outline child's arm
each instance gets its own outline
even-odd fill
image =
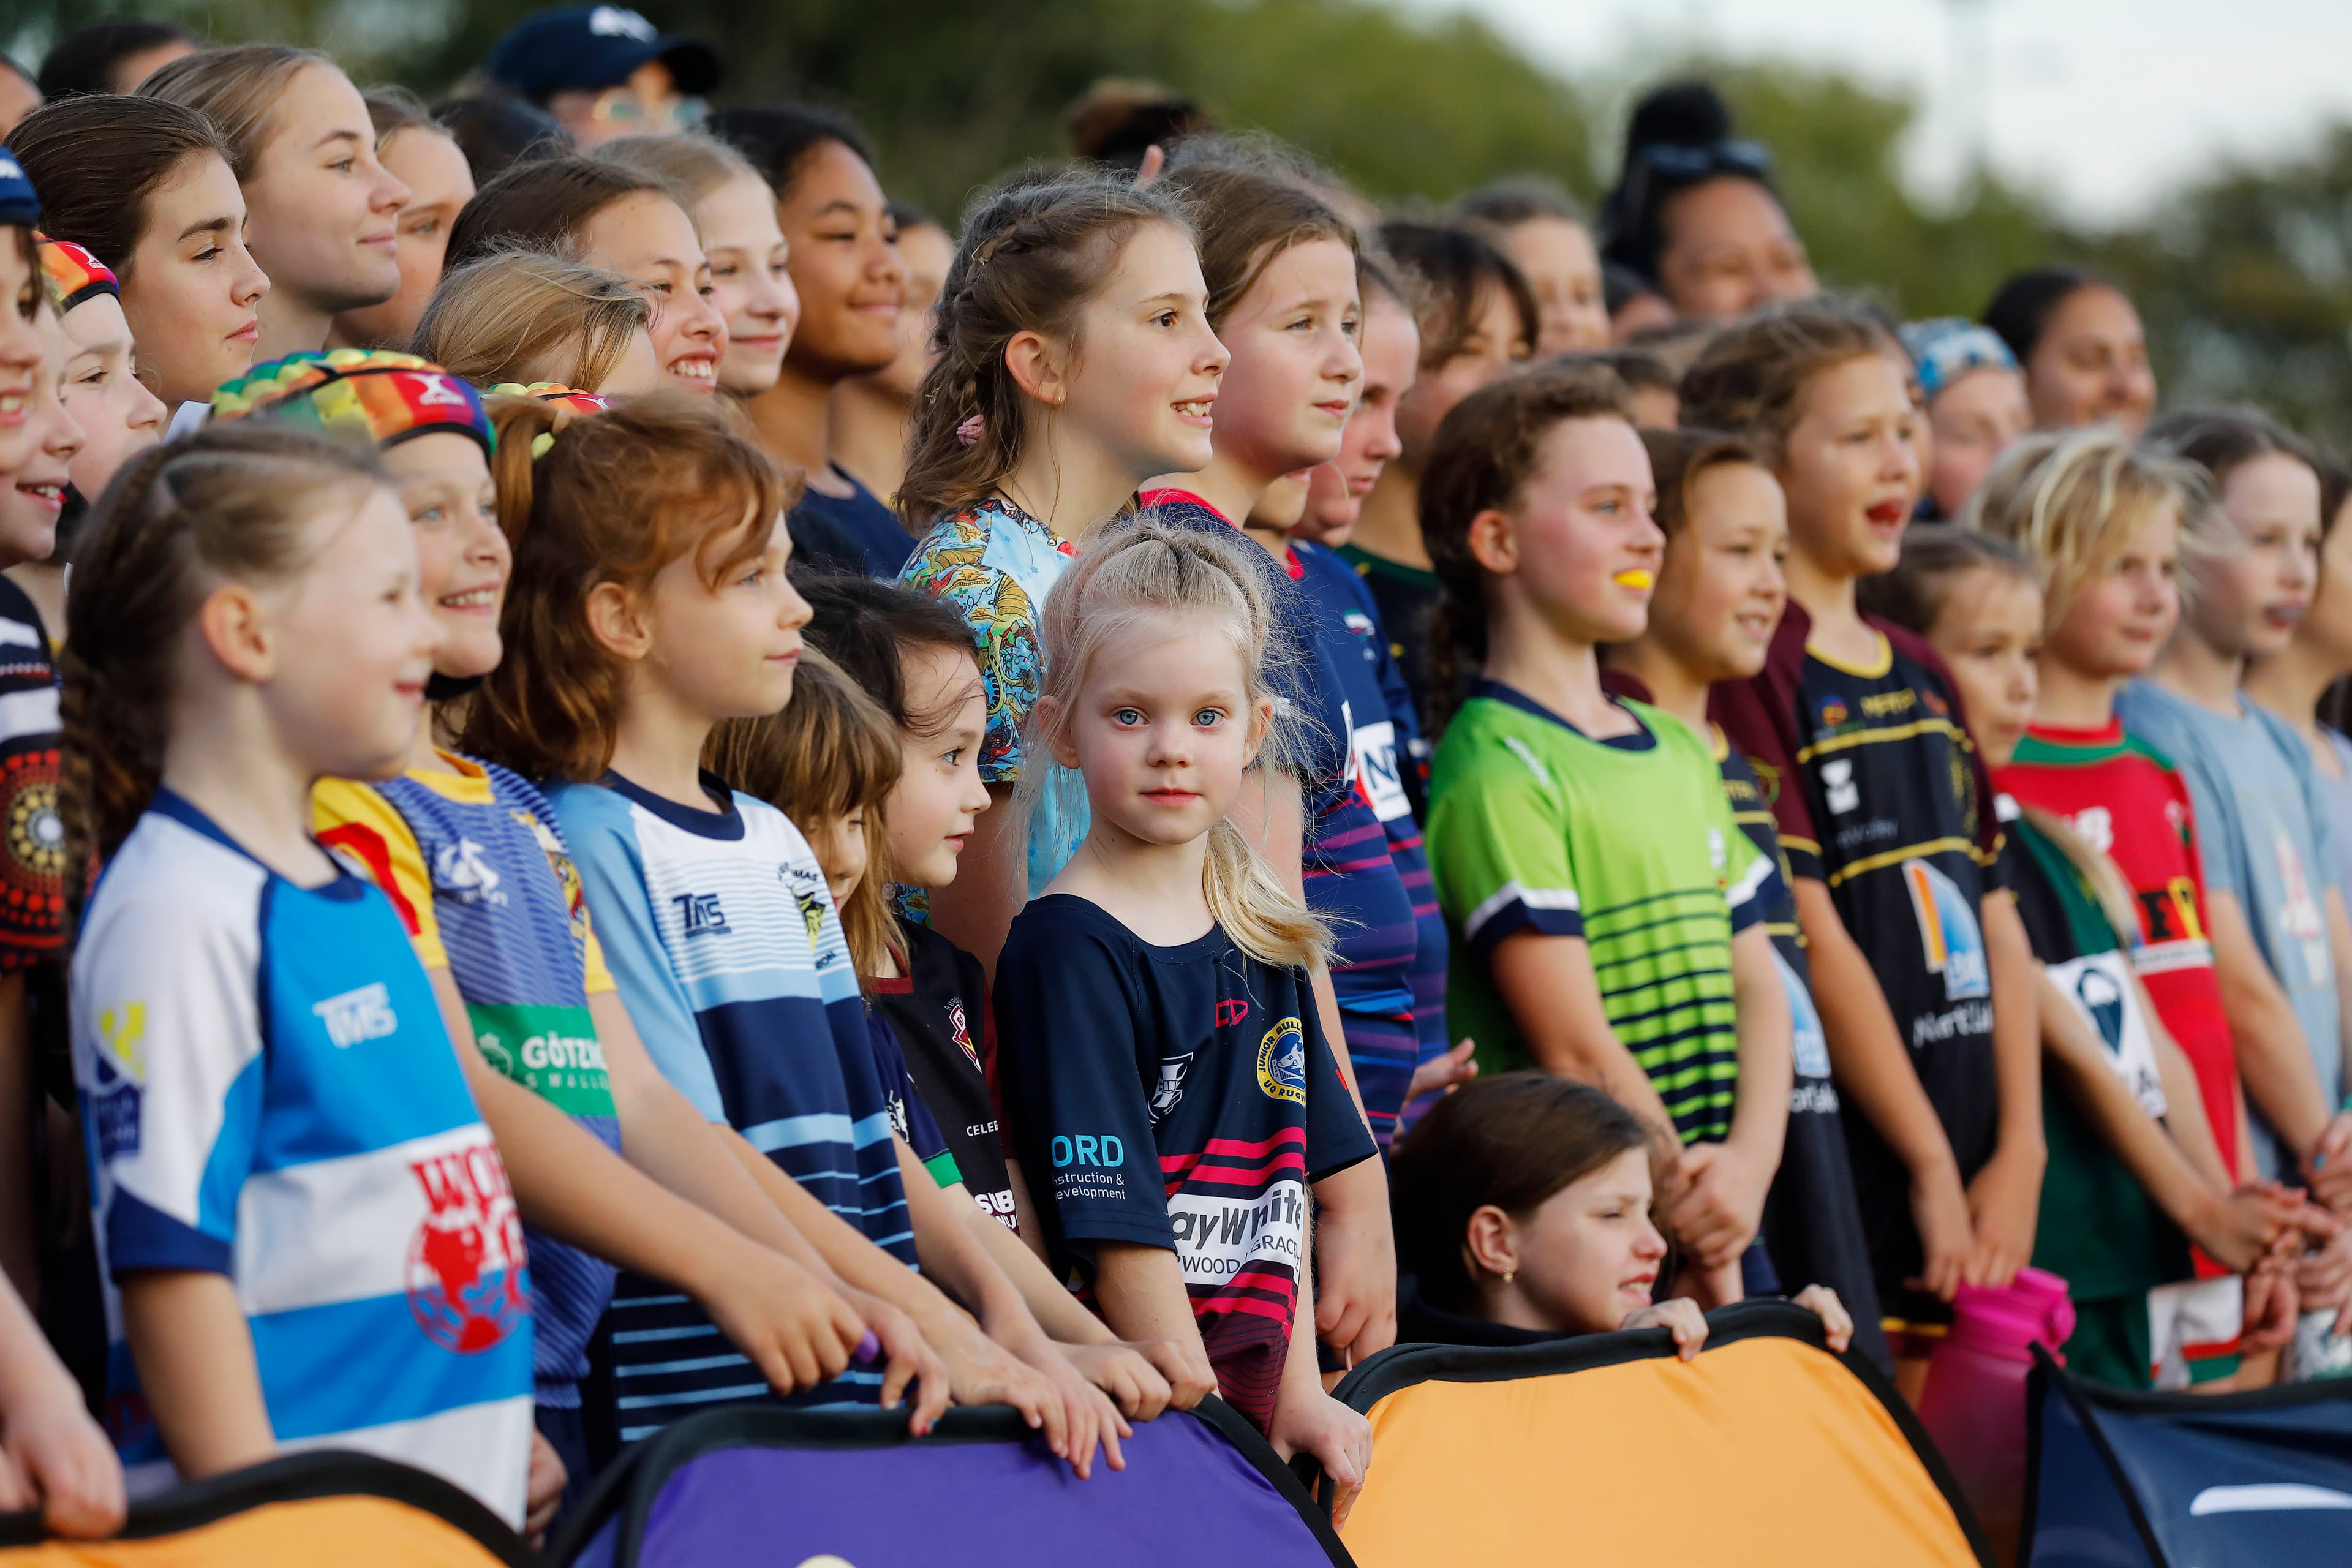
[[[2331,886],[2325,894],[2339,1007],[2339,1048],[2342,1059],[2338,1081],[2347,1086],[2347,1101],[2336,1110],[2306,1164],[2315,1191],[2321,1200],[2340,1212],[2352,1212],[2352,927],[2341,890]]]
[[[126,1274],[118,1281],[125,1329],[146,1398],[166,1448],[182,1477],[194,1479],[231,1470],[271,1458],[278,1446],[264,1401],[248,1325],[227,1275],[214,1272],[158,1270]]]
[[[2186,1104],[2168,1073],[2165,1085],[2173,1135],[2147,1111],[2106,1059],[2106,1051],[2088,1024],[2043,973],[2037,976],[2039,1029],[2056,1087],[2062,1090],[2160,1209],[2222,1266],[2242,1272],[2261,1257],[2284,1224],[2288,1206],[2261,1194],[2231,1195],[2201,1170],[2176,1138],[2186,1126],[2204,1130],[2193,1079],[2186,1084]],[[2162,1067],[2167,1048],[2179,1054],[2150,1012],[2145,1012]]]
[[[2237,1047],[2240,1068],[2249,1100],[2290,1147],[2307,1153],[2315,1150],[2328,1128],[2332,1108],[2326,1107],[2302,1026],[2286,995],[2261,953],[2241,901],[2232,892],[2209,889],[2205,914],[2225,1012]]]
[[[1673,1167],[1683,1152],[1670,1115],[1645,1072],[1614,1034],[1606,1014],[1585,941],[1581,936],[1556,936],[1524,929],[1501,940],[1488,960],[1491,977],[1537,1064],[1550,1074],[1595,1085],[1633,1111],[1649,1130],[1657,1158]]]
[[[2004,1286],[2031,1260],[2037,1221],[2040,1189],[2047,1157],[2042,1131],[2035,980],[2040,973],[2013,897],[2003,889],[1986,895],[1980,910],[1993,1010],[1992,1046],[1999,1105],[1995,1152],[1969,1185],[1969,1203],[1977,1242],[1977,1261],[1969,1277],[1974,1283]]]
[[[60,1535],[87,1538],[110,1535],[121,1527],[126,1511],[122,1467],[105,1436],[85,1409],[81,1390],[50,1348],[35,1321],[15,1292],[0,1283],[0,1510],[42,1508],[47,1528]]]
[[[1911,1208],[1923,1247],[1922,1278],[1926,1289],[1949,1300],[1976,1246],[1967,1196],[1948,1140],[1916,1074],[1869,963],[1847,932],[1822,880],[1801,876],[1793,882],[1800,924],[1808,942],[1813,996],[1832,1056],[1837,1082],[1911,1173]]]
[[[1102,1240],[1095,1243],[1095,1293],[1105,1321],[1119,1339],[1131,1342],[1156,1341],[1174,1346],[1179,1373],[1171,1378],[1174,1405],[1189,1409],[1217,1386],[1176,1256],[1170,1248],[1139,1243]]]
[[[991,1337],[1045,1379],[1060,1406],[1061,1423],[1048,1423],[1047,1440],[1055,1456],[1066,1458],[1081,1479],[1089,1478],[1097,1439],[1115,1470],[1126,1468],[1118,1439],[1133,1435],[1116,1408],[1060,1354],[1031,1312],[1022,1294],[952,1205],[960,1201],[966,1215],[973,1211],[968,1195],[946,1194],[905,1141],[892,1137],[918,1251],[925,1274],[970,1305]]]
[[[1780,1161],[1793,1075],[1790,1010],[1767,931],[1759,921],[1739,931],[1731,942],[1731,970],[1736,1012],[1738,1072],[1731,1129],[1724,1142],[1695,1144],[1683,1154],[1692,1184],[1675,1212],[1675,1227],[1692,1249],[1697,1268],[1709,1273],[1732,1268],[1759,1229],[1766,1197]]]
[[[1297,1280],[1298,1296],[1291,1335],[1267,1436],[1285,1461],[1302,1452],[1318,1459],[1334,1486],[1333,1527],[1342,1526],[1363,1483],[1372,1457],[1372,1432],[1367,1418],[1334,1399],[1322,1387],[1313,1334],[1307,1327],[1314,1321],[1313,1279],[1307,1249],[1303,1249]]]

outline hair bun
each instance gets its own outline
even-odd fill
[[[1729,139],[1734,129],[1729,108],[1713,84],[1703,79],[1688,79],[1662,84],[1642,97],[1629,118],[1626,143],[1628,162],[1642,148],[1657,145],[1702,146]]]

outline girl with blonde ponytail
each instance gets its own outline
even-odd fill
[[[1313,1452],[1339,1485],[1343,1510],[1370,1460],[1370,1426],[1323,1393],[1316,1369],[1307,1189],[1373,1156],[1373,1144],[1347,1092],[1316,1006],[1306,969],[1328,954],[1329,933],[1230,820],[1247,771],[1276,760],[1285,741],[1265,650],[1279,645],[1263,572],[1245,540],[1147,519],[1105,530],[1055,588],[1044,613],[1045,685],[1026,738],[1032,752],[1082,778],[1091,826],[1066,866],[1013,921],[996,971],[1000,1081],[1050,1257],[1122,1339],[1173,1341],[1285,1453]],[[1046,788],[1034,769],[1016,794],[1016,844]]]

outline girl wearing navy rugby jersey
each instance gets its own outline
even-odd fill
[[[1735,749],[1776,773],[1776,812],[1847,1123],[1855,1184],[1901,1382],[1924,1375],[1924,1354],[1959,1282],[2004,1284],[2031,1256],[2043,1159],[2032,956],[2015,908],[1994,868],[1999,839],[1989,778],[1966,727],[1965,703],[1938,655],[1917,637],[1857,609],[1856,581],[1892,569],[1922,483],[1904,366],[1873,317],[1831,301],[1776,305],[1716,337],[1684,379],[1683,424],[1744,434],[1766,459],[1787,499],[1789,599],[1757,678],[1717,687],[1710,708]]]
[[[622,998],[656,1065],[707,1120],[730,1129],[733,1151],[843,1280],[907,1312],[944,1360],[958,1400],[1013,1405],[1084,1474],[1097,1441],[1121,1428],[1117,1412],[1047,1342],[1011,1284],[971,1248],[935,1187],[904,1183],[846,945],[823,870],[799,831],[773,807],[729,787],[698,767],[705,742],[719,722],[774,711],[789,700],[808,607],[783,574],[792,546],[780,523],[793,485],[712,405],[655,393],[554,431],[541,456],[507,474],[517,562],[500,630],[509,654],[468,702],[464,749],[545,780]],[[663,1286],[624,1279],[613,1307],[614,1376],[622,1389],[625,1443],[701,1407],[764,1394],[722,1356],[677,1353],[709,1321]],[[913,1270],[919,1244],[933,1268],[984,1315],[987,1331]]]
[[[1015,1144],[1038,1185],[1046,1248],[1123,1339],[1175,1341],[1283,1453],[1311,1452],[1337,1483],[1342,1516],[1370,1462],[1370,1425],[1324,1393],[1316,1370],[1308,1187],[1374,1157],[1373,1145],[1341,1081],[1306,973],[1328,950],[1328,933],[1229,819],[1248,769],[1277,759],[1275,692],[1263,666],[1274,613],[1259,566],[1231,536],[1147,521],[1104,534],[1047,602],[1047,682],[1034,721],[1036,746],[1085,780],[1092,825],[1067,866],[1016,919],[998,964],[999,1069]],[[1028,809],[1044,785],[1031,776],[1015,801]]]

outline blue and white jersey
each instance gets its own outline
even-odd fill
[[[144,1270],[208,1270],[227,1276],[248,1322],[268,1414],[280,1446],[370,1451],[443,1475],[520,1524],[531,1440],[532,1337],[523,1241],[502,1163],[471,1096],[431,988],[395,911],[376,887],[344,870],[318,889],[297,888],[253,858],[191,804],[163,791],[109,865],[87,909],[71,968],[73,1050],[89,1158],[110,1345],[109,1423],[137,1492],[159,1489],[175,1479],[140,1389],[125,1337],[117,1281]]]
[[[912,1267],[916,1252],[887,1112],[849,952],[823,871],[802,833],[778,810],[704,774],[705,791],[726,809],[703,810],[665,800],[609,772],[599,784],[553,783],[547,791],[583,879],[593,921],[619,993],[656,1067],[709,1120],[732,1127],[837,1215]],[[762,1375],[719,1334],[696,1305],[657,1282],[624,1273],[610,1317],[621,1438],[641,1437],[700,1407],[766,1396]],[[876,1401],[881,1373],[853,1368],[842,1379],[795,1397],[795,1405]]]

